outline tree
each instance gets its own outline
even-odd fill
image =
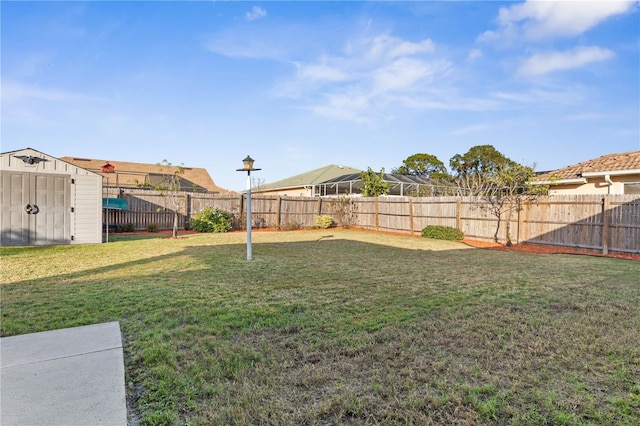
[[[343,228],[348,228],[352,225],[356,218],[357,214],[356,215],[357,206],[353,198],[349,194],[344,194],[330,199],[330,204],[332,211],[338,222]]]
[[[163,166],[163,173],[160,182],[152,187],[160,192],[169,208],[173,210],[174,214],[173,223],[173,230],[172,234],[173,238],[177,238],[178,234],[179,209],[181,205],[182,196],[180,196],[182,176],[184,174],[185,170],[183,166],[172,166],[172,164],[165,159],[159,165]]]
[[[424,153],[417,153],[406,158],[401,166],[392,170],[392,173],[404,175],[418,176],[427,178],[440,179],[448,176],[446,168],[443,162],[433,155]]]
[[[490,145],[473,146],[465,155],[456,154],[450,161],[450,165],[455,173],[455,180],[460,195],[478,196],[484,203],[480,205],[488,209],[492,215],[498,219],[493,241],[498,242],[498,236],[502,220],[506,221],[506,231],[507,245],[511,245],[510,224],[513,212],[521,210],[523,202],[529,202],[548,191],[548,187],[543,185],[531,185],[531,181],[535,176],[534,167],[519,164],[508,158]]]
[[[514,162],[511,162],[500,167],[486,182],[485,186],[481,195],[484,200],[488,202],[488,207],[490,211],[498,220],[494,237],[494,241],[498,242],[498,235],[501,219],[505,219],[507,246],[511,245],[510,225],[513,213],[521,210],[523,203],[532,201],[538,196],[546,194],[548,190],[548,186],[531,184],[532,179],[535,177],[534,167],[522,165]]]
[[[379,174],[375,172],[369,167],[366,172],[361,172],[361,178],[365,187],[362,190],[362,196],[369,197],[371,196],[376,197],[381,195],[385,195],[389,193],[389,189],[388,185],[384,180],[384,169],[383,167]]]
[[[497,172],[501,168],[514,162],[495,149],[492,145],[481,145],[470,148],[464,155],[456,154],[450,160],[450,166],[454,174],[454,179],[460,195],[483,195],[487,184],[492,185],[488,182]]]

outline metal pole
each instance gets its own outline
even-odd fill
[[[251,205],[251,186],[250,171],[248,171],[247,178],[247,225],[246,223],[247,229],[247,260],[250,261],[252,260],[252,243],[251,239],[252,225],[252,221],[251,214],[252,216]]]
[[[110,242],[109,241],[109,202],[108,198],[109,196],[108,191],[109,179],[107,176],[107,196],[106,219],[106,243]],[[102,196],[104,196],[104,192],[103,190]]]

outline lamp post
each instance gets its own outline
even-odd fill
[[[254,160],[248,155],[243,161],[244,167],[241,169],[236,169],[236,171],[247,171],[247,220],[246,224],[247,234],[247,260],[250,261],[252,260],[252,248],[251,233],[252,229],[251,206],[251,180],[250,175],[251,171],[258,171],[262,169],[253,168]]]

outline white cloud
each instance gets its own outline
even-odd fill
[[[348,79],[348,75],[346,71],[336,67],[324,64],[296,64],[298,71],[298,78],[306,80],[315,81],[337,82],[346,80]]]
[[[468,53],[467,60],[470,62],[472,62],[482,57],[484,55],[483,54],[482,50],[475,48]]]
[[[273,40],[265,40],[248,37],[244,39],[231,37],[227,34],[221,34],[207,41],[204,46],[207,50],[220,55],[236,58],[277,60],[286,60],[286,51],[281,49],[279,44],[273,42]]]
[[[267,11],[257,6],[253,6],[251,10],[248,12],[246,12],[245,16],[247,20],[251,21],[263,18],[267,16]]]
[[[494,98],[512,104],[540,104],[544,105],[561,104],[576,104],[584,101],[584,97],[579,87],[575,88],[571,87],[558,87],[553,90],[531,89],[524,91],[502,92],[495,92],[490,95]]]
[[[371,122],[370,113],[367,113],[371,106],[371,98],[369,94],[360,91],[354,88],[346,91],[334,93],[328,93],[325,97],[324,102],[317,102],[305,107],[318,115],[336,119],[351,121],[362,123]]]
[[[429,39],[422,40],[418,42],[414,42],[406,41],[396,37],[391,36],[387,34],[383,34],[376,37],[372,41],[367,41],[370,45],[367,57],[374,59],[391,59],[415,55],[421,53],[435,53],[435,44]]]
[[[370,122],[381,118],[388,119],[389,115],[384,111],[396,106],[411,108],[413,104],[408,98],[419,97],[436,80],[448,76],[451,65],[449,61],[433,57],[436,45],[429,39],[412,41],[393,36],[385,32],[372,37],[365,37],[348,41],[341,55],[328,56],[322,55],[317,61],[302,64],[295,62],[296,72],[288,81],[280,83],[275,92],[277,96],[290,97],[306,104],[304,108],[323,116],[358,122]]]
[[[616,55],[610,50],[595,46],[583,46],[568,51],[560,52],[540,53],[532,55],[521,64],[518,72],[522,75],[527,75],[531,76],[547,74],[556,71],[568,70],[582,67],[591,63],[605,61],[612,58]]]
[[[443,61],[426,61],[409,58],[402,58],[377,69],[372,72],[372,87],[375,92],[384,92],[410,89],[421,83],[425,83],[431,81],[441,75],[444,75],[450,64]]]
[[[590,1],[576,1],[566,0],[562,1],[530,0],[523,3],[519,3],[508,7],[501,7],[496,20],[499,28],[494,31],[487,31],[478,37],[477,41],[484,42],[499,42],[504,44],[516,41],[521,38],[527,40],[533,41],[557,37],[570,37],[582,34],[606,20],[614,16],[624,14],[635,10],[638,2],[634,0]]]

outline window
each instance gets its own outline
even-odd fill
[[[640,194],[640,183],[625,183],[624,186],[624,194]]]

